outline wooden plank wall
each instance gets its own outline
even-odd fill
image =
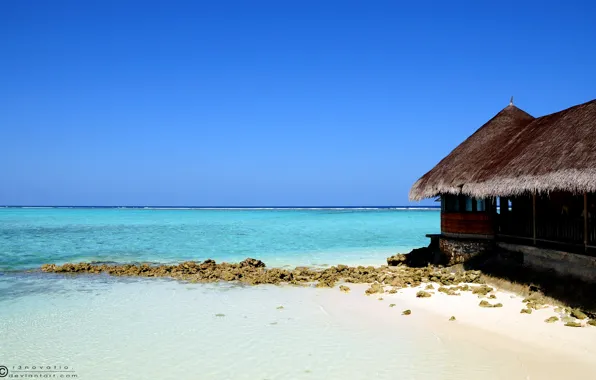
[[[441,231],[449,233],[469,234],[490,235],[495,233],[492,215],[488,213],[473,213],[468,212],[464,213],[441,213]]]

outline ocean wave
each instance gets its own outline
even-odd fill
[[[230,207],[202,206],[194,207],[190,206],[186,207],[154,206],[7,206],[0,206],[0,208],[27,209],[119,209],[142,210],[341,210],[416,210],[440,210],[440,207],[426,206],[388,206],[366,207],[353,207],[349,206],[345,207],[284,207]]]

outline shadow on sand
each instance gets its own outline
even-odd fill
[[[540,292],[545,296],[555,299],[572,308],[578,308],[589,313],[592,317],[596,317],[596,283],[591,283],[569,276],[561,276],[553,270],[545,271],[533,270],[523,266],[523,258],[522,254],[499,250],[498,251],[477,256],[463,265],[464,269],[468,270],[475,269],[492,278],[503,281],[517,287],[522,286],[529,292]]]

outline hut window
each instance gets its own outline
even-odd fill
[[[458,196],[454,195],[444,195],[442,198],[442,208],[444,212],[459,212],[460,208],[460,200]]]
[[[478,199],[471,197],[460,195],[443,195],[441,199],[442,201],[441,207],[442,211],[446,213],[455,212],[486,212],[487,204],[485,199]]]
[[[469,197],[465,197],[465,210],[466,212],[470,212],[474,211],[473,208],[473,199]]]

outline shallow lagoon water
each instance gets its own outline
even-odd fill
[[[248,287],[231,284],[191,284],[165,280],[125,279],[102,276],[66,276],[35,274],[25,275],[13,274],[2,276],[2,284],[24,281],[23,292],[0,297],[0,364],[11,366],[40,364],[72,368],[83,379],[367,379],[495,379],[519,373],[519,363],[476,347],[442,339],[418,318],[401,316],[401,309],[395,307],[390,314],[371,312],[370,308],[381,307],[386,310],[387,304],[362,294],[342,294],[336,289],[266,286]],[[356,298],[370,303],[365,307]]]

